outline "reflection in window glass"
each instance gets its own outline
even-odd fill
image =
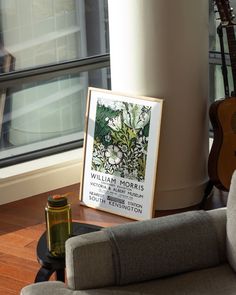
[[[20,154],[42,149],[67,143],[78,141],[83,139],[88,81],[89,74],[100,79],[101,75],[105,78],[105,73],[108,73],[107,68],[86,73],[82,73],[78,75],[68,75],[48,81],[37,83],[31,83],[20,86],[22,87],[8,89],[5,104],[5,112],[3,118],[1,134],[2,140],[0,155],[0,159],[2,159]],[[101,86],[105,88],[107,84]],[[94,86],[91,81],[91,86]]]
[[[107,52],[107,40],[108,36],[107,31],[107,5],[105,0],[14,0],[0,0],[0,18],[1,22],[0,31],[0,41],[2,52],[6,52],[12,55],[15,61],[13,69],[17,70],[55,63],[82,58],[95,53],[99,54]],[[96,32],[96,39],[92,38],[94,32]]]
[[[43,79],[43,75],[47,73],[47,69],[41,66],[59,64],[63,66],[65,61],[75,61],[71,63],[74,73],[76,61],[86,57],[108,53],[109,44],[108,29],[107,0],[0,0],[0,74],[10,73],[15,86],[8,89],[0,89],[0,165],[4,159],[26,154],[34,152],[60,146],[79,141],[83,139],[84,125],[84,118],[88,86],[108,88],[109,84],[108,69],[104,68],[92,71],[58,77],[57,73],[52,73],[50,77],[56,77],[50,80]],[[14,78],[12,71],[20,71],[27,69],[33,69],[41,67],[41,79],[33,83],[30,76],[23,86]]]

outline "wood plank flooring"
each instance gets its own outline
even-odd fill
[[[84,207],[79,205],[78,200],[79,184],[57,190],[0,206],[0,294],[5,295],[18,295],[24,286],[34,282],[35,276],[39,268],[39,265],[36,258],[36,247],[38,239],[45,230],[45,225],[44,208],[49,194],[66,193],[70,192],[69,201],[72,205],[72,220],[86,223],[99,225],[104,227],[119,224],[126,222],[130,222],[131,220],[123,217]],[[217,192],[214,197],[209,199],[206,205],[207,209],[217,207],[224,206],[227,199],[227,195]],[[156,215],[164,215],[163,213],[159,214]]]
[[[45,230],[45,225],[44,208],[49,194],[58,193],[64,193],[71,192],[68,198],[72,206],[72,219],[76,221],[103,226],[108,226],[123,223],[131,220],[124,218],[78,205],[78,199],[79,185],[73,186],[50,192],[0,206],[0,295],[18,295],[21,289],[26,285],[34,282],[35,276],[39,268],[39,265],[36,258],[36,247],[38,239]]]

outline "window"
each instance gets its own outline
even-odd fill
[[[2,167],[56,153],[82,146],[87,89],[89,85],[104,88],[110,88],[108,18],[107,0],[0,0],[0,167]],[[211,0],[209,6],[210,15],[209,52],[210,102],[224,96],[224,87],[221,68],[221,58],[219,40],[216,29],[219,24]],[[226,39],[224,35],[224,40],[228,70],[229,85],[232,90],[232,78]],[[236,0],[230,1],[236,11]]]
[[[0,167],[13,164],[77,147],[82,145],[87,91],[88,85],[110,89],[108,43],[107,0],[0,0],[0,120]]]
[[[210,98],[210,103],[218,99],[226,97],[225,96],[224,83],[222,71],[222,63],[220,41],[219,34],[217,31],[221,22],[219,18],[219,14],[216,10],[216,5],[215,8],[210,0],[209,5],[209,12],[210,24],[209,29],[210,27],[209,34],[209,65],[210,63],[209,71],[209,78],[210,86],[209,90]],[[230,95],[233,90],[233,82],[228,45],[227,37],[225,28],[223,27],[222,29],[225,57],[227,68],[228,82]],[[234,11],[236,11],[236,0],[231,0],[230,3]]]

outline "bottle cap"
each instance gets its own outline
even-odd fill
[[[49,206],[54,207],[62,207],[67,205],[68,204],[67,199],[65,196],[57,195],[53,195],[48,197],[48,202]]]

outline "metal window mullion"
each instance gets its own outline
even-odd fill
[[[209,63],[211,64],[220,65],[222,64],[221,53],[216,51],[210,51],[209,54]],[[226,53],[225,56],[226,64],[229,65],[230,65],[230,57],[228,53]]]
[[[50,79],[61,75],[78,73],[108,67],[110,66],[110,54],[95,56],[74,61],[66,62],[54,65],[49,65],[27,70],[20,71],[7,73],[0,76],[0,88],[8,88],[18,84],[20,84],[37,81],[44,79]]]

